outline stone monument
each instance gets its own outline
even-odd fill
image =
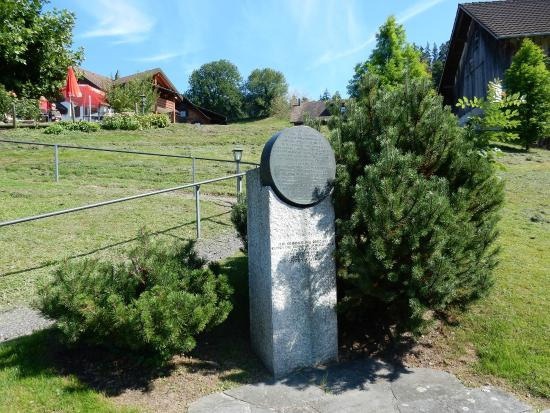
[[[336,168],[334,154],[328,142],[321,133],[307,126],[298,126],[285,129],[274,135],[266,144],[262,153],[260,168],[247,172],[249,282],[251,338],[253,348],[276,379],[298,368],[316,365],[337,359],[337,321],[335,309],[336,304],[334,213],[330,195]]]

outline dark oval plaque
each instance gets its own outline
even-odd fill
[[[312,206],[324,199],[330,192],[335,176],[336,165],[333,151],[329,143],[321,133],[307,126],[297,126],[282,130],[276,134],[266,143],[261,156],[260,173],[262,185],[270,186],[282,200],[292,205],[301,207]]]

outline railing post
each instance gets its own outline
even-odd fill
[[[195,188],[195,198],[196,218],[196,238],[199,239],[201,238],[201,227],[200,206],[200,185],[196,185]]]
[[[55,182],[58,182],[59,180],[59,163],[58,146],[56,143],[54,146],[54,176]]]
[[[192,157],[192,182],[195,183],[195,157]]]
[[[14,130],[17,126],[16,119],[16,106],[15,101],[12,105],[12,123]]]
[[[236,189],[237,195],[237,201],[239,201],[241,197],[242,185],[242,178],[243,177],[239,176],[237,178],[237,185]],[[239,174],[240,172],[240,160],[236,161],[236,173]]]

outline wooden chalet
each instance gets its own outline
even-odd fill
[[[156,68],[120,78],[114,80],[81,68],[79,70],[79,84],[88,85],[101,91],[106,92],[108,88],[114,85],[123,85],[134,79],[141,77],[147,77],[152,79],[152,85],[156,90],[158,97],[154,110],[155,113],[166,113],[170,118],[172,122],[180,122],[208,124],[226,124],[226,117],[196,105],[180,93],[174,85],[160,68]],[[106,106],[108,102],[104,102]]]
[[[444,98],[444,103],[456,110],[455,105],[459,97],[486,97],[487,83],[497,78],[503,80],[505,70],[509,67],[513,56],[520,46],[522,39],[528,37],[543,48],[548,56],[550,49],[550,0],[501,0],[495,1],[459,4],[450,41],[447,58],[439,87],[439,91]]]

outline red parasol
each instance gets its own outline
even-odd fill
[[[70,100],[74,97],[83,97],[79,87],[73,68],[70,66],[68,69],[66,79],[66,85],[64,91],[65,96]]]

